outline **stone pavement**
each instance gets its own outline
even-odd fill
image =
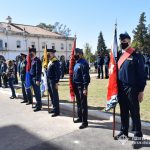
[[[1,90],[0,93],[1,98],[0,99],[0,150],[105,150],[109,149],[128,150],[133,148],[131,146],[132,142],[128,141],[123,145],[118,141],[114,141],[112,137],[112,122],[105,120],[99,120],[95,118],[89,118],[89,127],[83,130],[78,130],[79,124],[74,124],[70,112],[61,109],[61,116],[54,118],[52,118],[50,114],[47,113],[47,107],[43,106],[42,111],[38,112],[34,112],[30,105],[20,104],[21,100],[19,99],[14,100],[10,100],[8,95]],[[147,150],[149,145],[145,145],[141,150]],[[145,133],[150,135],[147,131]]]

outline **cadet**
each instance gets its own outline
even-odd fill
[[[108,54],[105,54],[104,60],[105,70],[105,78],[108,79],[109,77],[108,73],[109,63],[110,59]]]
[[[42,66],[41,60],[37,57],[36,56],[36,50],[35,48],[31,48],[30,47],[29,52],[31,59],[32,62],[31,63],[30,76],[31,74],[31,84],[33,88],[35,96],[36,102],[37,102],[36,105],[36,110],[35,108],[34,112],[39,111],[40,111],[42,106],[41,97],[40,82],[41,82]]]
[[[136,141],[137,137],[140,141],[142,136],[141,126],[140,113],[139,103],[142,102],[143,98],[143,94],[146,83],[146,80],[144,68],[144,61],[143,57],[140,53],[136,53],[136,51],[132,48],[131,47],[131,40],[130,36],[126,33],[122,34],[120,34],[120,38],[122,50],[118,63],[118,70],[119,68],[118,75],[119,93],[118,95],[120,108],[121,120],[121,126],[122,124],[121,132],[114,138],[117,139],[121,136],[124,135],[128,137],[129,121],[129,112],[130,112],[133,122],[135,126],[135,131],[134,135]],[[134,145],[133,143],[133,148],[136,148],[137,144],[136,142]]]
[[[81,129],[86,128],[88,125],[88,120],[87,122],[88,116],[88,110],[87,101],[88,85],[90,82],[89,69],[89,65],[85,59],[83,57],[83,50],[78,48],[76,48],[75,51],[75,55],[76,63],[74,67],[73,79],[74,87],[74,91],[76,96],[78,112],[78,119],[74,121],[74,123],[78,123],[80,122],[83,124],[78,128]]]
[[[13,61],[9,60],[8,63],[8,67],[6,73],[7,76],[10,89],[11,89],[12,94],[13,95],[9,98],[12,99],[16,98],[16,95],[14,87],[15,73],[15,67],[13,63]]]
[[[98,71],[98,75],[97,79],[99,79],[100,78],[100,74],[101,74],[101,79],[103,79],[103,71],[104,59],[102,55],[101,55],[99,51],[98,53],[97,65]]]
[[[7,67],[6,60],[4,59],[2,64],[1,67],[2,76],[4,88],[7,88],[8,87],[7,83],[8,81],[6,73]]]
[[[59,115],[60,114],[59,103],[58,87],[58,83],[60,78],[60,64],[58,60],[55,55],[56,50],[52,49],[47,49],[47,50],[49,57],[50,60],[48,65],[47,74],[48,84],[48,88],[50,95],[53,107],[53,110],[50,112],[48,113],[53,113],[52,117],[55,117]]]

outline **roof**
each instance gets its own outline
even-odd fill
[[[64,37],[63,35],[52,32],[49,31],[36,26],[28,25],[20,24],[13,23],[9,24],[9,25],[12,32],[21,33],[25,32],[29,34],[35,35],[48,36],[63,37]],[[0,22],[0,29],[6,29],[8,27],[8,23],[2,22]]]

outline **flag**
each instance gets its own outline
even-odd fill
[[[118,77],[117,73],[118,75],[117,59],[118,44],[117,41],[117,28],[115,25],[115,29],[113,41],[110,53],[110,57],[109,70],[109,79],[108,83],[107,98],[107,103],[105,111],[106,109],[106,111],[110,110],[110,109],[115,107],[118,102],[118,88],[117,75]]]
[[[28,51],[27,60],[26,70],[26,74],[25,83],[26,89],[29,89],[31,86],[31,78],[30,74],[31,64],[31,59]]]
[[[75,55],[76,42],[76,38],[75,36],[74,42],[72,48],[70,61],[69,68],[69,80],[70,94],[70,100],[73,101],[75,100],[75,96],[73,82],[73,74],[75,62],[74,53]]]
[[[47,76],[46,71],[48,64],[47,50],[47,46],[45,46],[43,60],[43,66],[42,71],[41,84],[41,88],[42,96],[47,89],[48,89],[47,80]]]

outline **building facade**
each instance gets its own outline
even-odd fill
[[[62,35],[52,32],[45,30],[36,26],[19,24],[13,23],[11,21],[11,17],[8,21],[8,23],[2,22],[0,22],[0,55],[4,56],[6,60],[7,59],[14,59],[21,53],[28,53],[28,48],[34,46],[37,50],[37,56],[41,58],[43,55],[43,51],[46,44],[48,49],[49,48],[55,47],[53,48],[57,50],[56,55],[59,59],[62,56],[64,56],[66,60],[69,60],[69,58],[71,54],[71,49],[73,44],[74,38],[72,37],[66,37]]]

